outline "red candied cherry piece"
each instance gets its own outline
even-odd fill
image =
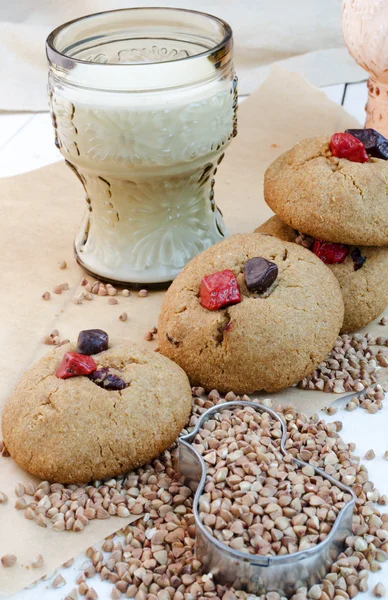
[[[333,155],[339,158],[344,158],[354,162],[363,163],[369,161],[369,157],[363,144],[359,139],[348,133],[335,133],[331,138],[330,145],[330,149]]]
[[[66,352],[63,357],[56,371],[56,377],[64,379],[71,377],[82,375],[88,375],[97,369],[97,366],[94,360],[91,356],[79,354],[74,352]]]
[[[313,253],[321,259],[324,263],[329,264],[343,263],[348,253],[348,246],[342,244],[325,242],[321,240],[315,239],[312,249]]]
[[[241,302],[241,297],[236,278],[232,270],[226,270],[202,277],[200,292],[200,304],[205,308],[209,310],[217,310],[224,307]]]

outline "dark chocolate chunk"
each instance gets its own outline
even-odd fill
[[[278,268],[276,264],[261,257],[256,257],[246,261],[244,268],[246,285],[249,291],[261,293],[265,292],[275,281],[278,275]]]
[[[345,132],[352,135],[362,142],[368,154],[374,157],[379,158],[386,160],[388,159],[388,140],[381,134],[377,131],[368,127],[367,129],[349,129]]]
[[[362,256],[359,248],[355,248],[351,251],[351,255],[354,265],[354,270],[356,271],[360,269],[366,261],[366,257]]]
[[[104,367],[97,370],[88,375],[89,379],[94,382],[98,386],[110,391],[115,391],[124,389],[128,384],[121,378],[117,375],[111,372],[109,368]]]
[[[78,337],[77,348],[77,352],[81,354],[88,355],[93,355],[99,353],[108,349],[108,335],[105,331],[98,329],[82,330]]]

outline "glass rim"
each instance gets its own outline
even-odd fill
[[[53,30],[46,39],[46,44],[47,56],[50,63],[56,62],[56,64],[66,61],[67,64],[72,63],[94,67],[135,67],[141,63],[100,63],[81,59],[73,57],[59,50],[55,45],[55,41],[58,35],[74,23],[79,23],[83,21],[106,14],[110,14],[139,11],[161,11],[165,13],[172,12],[198,15],[204,17],[222,25],[224,32],[222,40],[209,49],[194,55],[166,61],[149,61],[140,64],[145,67],[159,64],[178,63],[192,59],[207,57],[219,52],[223,48],[227,49],[232,41],[233,33],[231,26],[227,22],[220,18],[205,12],[182,8],[150,6],[148,7],[133,7],[103,11],[86,15],[73,19],[62,24]],[[59,61],[52,61],[54,57],[58,57]]]

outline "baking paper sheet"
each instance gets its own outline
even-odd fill
[[[144,342],[144,333],[156,323],[163,292],[155,292],[144,298],[139,298],[135,292],[128,299],[118,295],[119,305],[109,305],[106,297],[94,296],[94,300],[77,306],[70,300],[81,291],[80,280],[85,275],[72,256],[73,238],[82,217],[84,193],[78,181],[62,161],[40,170],[0,181],[2,209],[0,224],[1,263],[0,280],[1,325],[0,330],[0,407],[24,370],[48,350],[41,339],[56,327],[62,339],[75,339],[81,329],[97,327],[108,331],[110,336],[132,339],[150,348],[156,347],[156,342]],[[276,68],[259,90],[239,107],[239,133],[227,151],[216,178],[216,199],[231,233],[250,232],[272,214],[264,202],[262,194],[263,173],[270,162],[304,137],[330,133],[359,125],[339,106],[329,101],[323,93],[311,86],[300,76]],[[32,478],[16,466],[11,458],[0,458],[0,490],[9,495],[9,503],[0,505],[0,556],[11,552],[18,557],[17,565],[9,569],[0,569],[0,592],[7,596],[58,566],[87,547],[125,525],[128,520],[116,518],[93,522],[81,533],[66,532],[60,533],[39,527],[23,518],[23,511],[14,510],[14,486],[19,481],[24,482]],[[275,396],[283,401],[291,402],[306,413],[312,414],[340,396],[291,388]],[[37,554],[43,554],[45,565],[38,573],[26,567]],[[52,293],[54,286],[67,281],[70,289],[58,295]],[[384,329],[376,324],[368,329],[384,336]],[[69,268],[61,271],[56,263],[66,259]],[[51,301],[45,301],[40,298],[45,290],[51,291]],[[122,323],[118,317],[124,311],[128,313],[128,320]]]

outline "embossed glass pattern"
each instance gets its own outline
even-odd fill
[[[93,15],[67,23],[51,33],[46,46],[49,63],[49,80],[48,87],[56,144],[86,191],[86,212],[75,241],[75,252],[80,263],[98,277],[125,283],[162,283],[171,281],[191,258],[225,236],[226,229],[214,199],[214,176],[228,144],[236,133],[237,87],[232,58],[232,32],[225,22],[203,13],[183,10],[150,8],[121,10]]]

